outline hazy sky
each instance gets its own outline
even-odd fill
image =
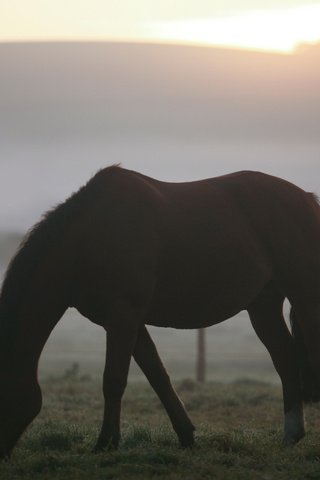
[[[299,43],[320,41],[320,2],[309,0],[225,0],[221,1],[203,0],[186,1],[182,0],[125,0],[119,1],[89,0],[17,0],[0,0],[0,41],[33,40],[103,40],[160,41],[167,42],[208,44],[289,52]]]

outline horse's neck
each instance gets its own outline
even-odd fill
[[[33,229],[9,265],[3,284],[0,301],[0,342],[7,354],[8,358],[10,353],[13,359],[23,357],[37,362],[44,345],[52,330],[68,306],[67,294],[70,288],[70,253],[62,238],[66,222],[63,215],[61,221],[56,221],[55,217],[49,217]]]
[[[57,301],[53,292],[45,291],[38,291],[36,295],[31,293],[25,296],[19,305],[19,298],[16,305],[8,303],[4,295],[0,300],[0,341],[2,345],[2,357],[8,359],[8,364],[14,368],[19,365],[24,369],[30,369],[36,371],[40,355],[45,344],[52,330],[66,310],[61,301]]]

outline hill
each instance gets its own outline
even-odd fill
[[[143,44],[109,43],[0,43],[1,74],[0,93],[1,110],[0,117],[0,140],[6,144],[13,142],[69,142],[73,139],[100,141],[116,136],[152,135],[178,138],[237,139],[243,141],[253,138],[291,140],[297,138],[312,141],[319,138],[320,113],[318,108],[320,76],[319,62],[320,58],[319,48],[302,48],[296,56],[199,47]]]

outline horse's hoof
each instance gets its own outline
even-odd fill
[[[194,444],[194,434],[192,430],[191,432],[185,433],[185,434],[180,436],[179,438],[180,448],[192,448]]]
[[[97,443],[92,449],[92,453],[96,454],[101,452],[103,451],[103,447],[98,445]]]
[[[293,436],[285,436],[283,439],[282,443],[284,447],[288,448],[292,447],[296,444],[305,436],[305,432],[303,431]]]

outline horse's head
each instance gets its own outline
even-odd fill
[[[42,400],[41,391],[37,381],[24,378],[20,378],[9,374],[0,370],[0,458],[9,457],[14,446],[23,432],[39,412],[41,408]]]

